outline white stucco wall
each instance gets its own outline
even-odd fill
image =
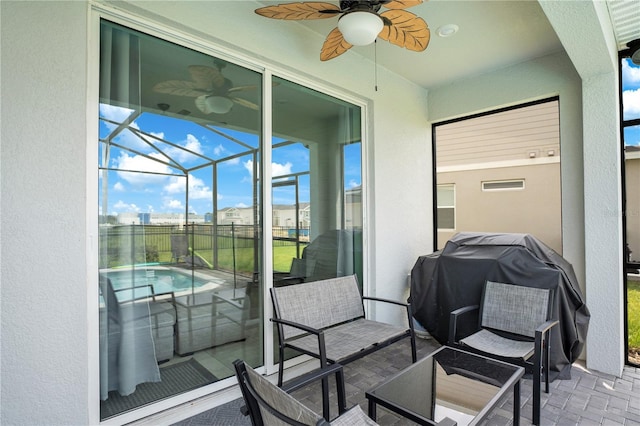
[[[1,1],[2,118],[1,127],[2,231],[1,246],[2,268],[1,326],[2,332],[0,425],[48,424],[81,425],[90,424],[89,413],[88,347],[90,342],[87,325],[89,316],[98,314],[88,312],[86,206],[87,181],[86,60],[87,30],[86,5],[81,2],[55,2]]]
[[[587,367],[619,376],[624,366],[623,271],[621,196],[621,159],[619,133],[618,70],[617,47],[609,19],[606,3],[601,1],[562,2],[547,0],[540,0],[540,4],[563,44],[582,81],[584,196],[585,279],[587,291],[587,305],[592,313],[586,351]]]

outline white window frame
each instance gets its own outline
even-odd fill
[[[437,203],[438,203],[436,207],[437,211],[442,208],[449,208],[453,209],[453,228],[446,228],[440,227],[440,224],[438,220],[438,226],[437,231],[451,231],[456,229],[456,187],[455,183],[447,183],[445,184],[437,184],[437,189],[447,187],[451,187],[453,194],[453,201],[452,205],[440,205],[441,197],[437,197]]]

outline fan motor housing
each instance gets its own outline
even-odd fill
[[[382,4],[386,3],[390,0],[366,1],[361,1],[348,0],[344,1],[340,1],[340,10],[344,11],[367,10],[376,12],[380,10]]]

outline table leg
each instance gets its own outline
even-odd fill
[[[373,399],[369,399],[368,404],[368,416],[374,421],[376,421],[376,416],[377,418],[376,411],[376,404],[374,400]]]
[[[518,380],[514,385],[514,395],[513,406],[514,404],[513,411],[513,426],[519,426],[520,416],[520,380]]]

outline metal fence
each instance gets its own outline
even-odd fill
[[[238,225],[190,224],[185,226],[169,225],[137,225],[105,226],[100,228],[100,241],[101,253],[100,264],[101,268],[120,266],[124,264],[158,262],[168,262],[173,259],[171,240],[171,235],[185,235],[190,249],[202,256],[216,269],[220,268],[219,253],[232,250],[234,258],[237,252],[246,251],[254,252],[253,258],[259,251],[261,228],[251,225]],[[273,227],[273,247],[282,247],[298,245],[300,250],[308,244],[309,229],[293,229],[286,227]],[[242,253],[246,257],[252,253]]]

